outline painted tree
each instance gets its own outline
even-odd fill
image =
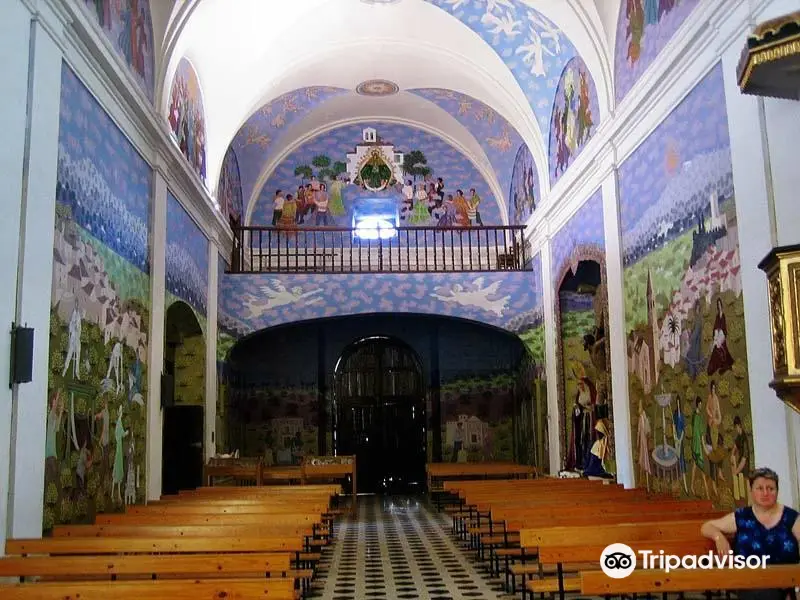
[[[333,171],[330,169],[331,159],[325,155],[317,155],[312,160],[312,164],[317,170],[316,175],[319,180],[331,179]]]
[[[418,176],[423,178],[433,173],[433,170],[428,166],[425,154],[420,150],[412,150],[405,155],[403,165],[403,173],[408,176],[411,176],[416,184]]]
[[[333,178],[338,178],[343,174],[347,172],[347,166],[345,162],[337,161],[333,163],[332,169],[333,173]]]
[[[298,165],[294,171],[294,175],[301,178],[302,183],[305,184],[305,180],[311,178],[313,174],[312,168],[308,165]]]

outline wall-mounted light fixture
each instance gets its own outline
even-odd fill
[[[33,354],[34,342],[34,329],[21,326],[12,322],[11,335],[11,363],[10,382],[9,387],[13,387],[13,385],[32,381]]]

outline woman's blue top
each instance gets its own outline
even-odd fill
[[[800,555],[798,551],[798,543],[792,531],[793,527],[798,516],[798,512],[790,507],[784,507],[782,517],[776,525],[768,529],[757,519],[751,506],[735,509],[736,532],[734,548],[735,555],[746,556],[758,556],[769,555],[766,564],[795,564],[800,562]]]

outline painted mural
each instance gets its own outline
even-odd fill
[[[553,282],[559,308],[556,315],[558,336],[559,376],[562,383],[559,400],[563,469],[570,471],[580,471],[585,474],[604,477],[614,473],[612,398],[608,362],[608,340],[605,334],[608,316],[602,191],[598,189],[554,237],[552,245]]]
[[[178,65],[174,76],[170,94],[169,114],[167,118],[172,132],[181,151],[205,184],[206,182],[206,126],[201,87],[194,68],[186,58],[182,58]]]
[[[230,221],[242,222],[244,217],[244,211],[242,189],[240,173],[237,156],[234,150],[229,147],[224,157],[217,190],[217,198],[220,210],[230,223]]]
[[[96,513],[117,510],[145,499],[146,382],[150,283],[148,245],[151,169],[70,69],[64,65],[62,77],[50,333],[49,388],[46,440],[45,489],[43,527],[48,530],[58,523],[91,522]]]
[[[599,117],[599,107],[595,86],[588,69],[580,57],[574,57],[566,66],[561,76],[555,97],[551,122],[549,148],[549,168],[551,185],[556,182],[578,155],[595,132],[595,124]]]
[[[469,378],[443,379],[440,391],[442,420],[441,425],[442,461],[450,462],[512,461],[515,457],[513,424],[515,379],[512,373],[502,373],[494,375],[480,375]]]
[[[224,276],[221,288],[220,313],[226,313],[232,327],[244,334],[284,323],[352,314],[387,313],[393,312],[430,314],[459,317],[515,330],[519,327],[518,315],[532,310],[533,295],[529,271],[491,273],[404,274],[306,275],[276,275]]]
[[[543,284],[541,255],[537,253],[532,262],[531,285],[533,298],[531,310],[516,317],[513,324],[514,330],[520,337],[529,355],[520,367],[517,376],[517,391],[515,395],[514,438],[517,444],[516,459],[527,464],[533,464],[542,469],[549,469],[549,455],[547,425],[547,401],[546,378]]]
[[[435,88],[412,89],[409,92],[422,97],[436,104],[451,115],[469,131],[478,142],[488,158],[502,189],[507,190],[511,186],[516,154],[520,148],[527,148],[523,143],[520,135],[508,121],[493,109],[485,104],[469,96],[450,90]]]
[[[515,157],[508,200],[509,208],[509,224],[524,224],[533,213],[541,199],[538,172],[529,148],[523,144],[518,149]]]
[[[698,0],[622,0],[620,4],[620,11],[617,23],[615,58],[615,76],[616,88],[615,93],[617,104],[623,99],[698,4]]]
[[[313,86],[298,89],[284,94],[262,106],[252,114],[235,135],[230,147],[236,152],[242,184],[242,193],[245,203],[249,202],[255,186],[263,168],[273,157],[273,150],[281,147],[280,141],[290,126],[302,119],[328,100],[350,91],[343,88],[324,86]]]
[[[559,77],[566,65],[577,53],[572,43],[563,32],[548,19],[522,0],[492,0],[488,1],[446,0],[427,0],[433,4],[447,11],[477,33],[485,42],[491,46],[513,74],[533,109],[544,138],[548,138],[550,127],[550,113],[554,100]]]
[[[231,425],[230,447],[239,449],[241,456],[261,457],[266,465],[299,465],[305,455],[317,456],[319,447],[318,432],[318,391],[316,382],[303,386],[276,386],[273,381],[231,388],[226,417]]]
[[[708,498],[724,509],[747,503],[746,475],[753,467],[752,425],[745,340],[740,256],[727,120],[722,69],[718,64],[625,162],[620,169],[620,212],[622,228],[626,325],[633,450],[637,484],[686,496]]]
[[[167,202],[166,286],[167,291],[187,303],[202,317],[206,316],[208,297],[208,240],[186,211],[172,193],[168,191]]]
[[[131,72],[152,103],[154,95],[154,61],[153,32],[149,0],[83,0],[118,53],[122,56],[131,69]]]
[[[289,229],[305,225],[321,225],[352,226],[354,214],[371,214],[376,211],[398,213],[400,226],[464,226],[502,223],[499,207],[486,182],[469,159],[443,140],[426,132],[403,125],[384,123],[348,125],[323,134],[306,143],[288,156],[273,172],[264,187],[253,214],[253,222]]]

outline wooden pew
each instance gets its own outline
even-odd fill
[[[679,569],[670,571],[638,569],[627,577],[620,579],[609,578],[601,571],[580,572],[580,592],[585,595],[612,595],[659,592],[663,593],[692,591],[785,588],[792,588],[800,585],[800,565],[776,565],[761,569]]]
[[[165,580],[143,581],[30,583],[0,585],[0,596],[5,600],[62,600],[76,598],[83,600],[146,600],[162,600],[166,598],[173,600],[196,600],[200,598],[227,598],[231,600],[245,598],[266,598],[270,600],[294,600],[297,596],[293,582],[287,579],[221,579],[217,580]]]
[[[430,463],[426,464],[427,482],[429,493],[435,489],[435,485],[448,479],[463,479],[471,477],[489,478],[518,477],[530,478],[536,476],[537,472],[533,466],[502,462],[486,462],[484,463]]]
[[[539,578],[526,583],[523,579],[523,597],[526,591],[544,594],[558,593],[560,598],[564,598],[565,592],[581,592],[581,579],[578,572],[600,569],[599,560],[606,545],[569,545],[567,546],[540,546],[537,559]],[[641,551],[650,551],[657,554],[661,551],[665,553],[683,556],[704,554],[715,548],[712,542],[700,536],[699,532],[695,537],[685,539],[644,541],[627,543],[637,555]],[[555,577],[545,577],[552,571],[555,567]],[[575,573],[574,577],[566,577],[566,573]]]
[[[300,539],[295,536],[286,537],[210,537],[164,538],[68,537],[33,539],[9,539],[6,543],[6,555],[78,555],[176,553],[277,552],[302,552],[304,548]]]
[[[269,575],[274,577],[289,574],[292,570],[289,553],[253,553],[248,554],[150,555],[90,556],[60,556],[26,557],[13,556],[0,558],[0,577],[24,578],[29,577],[62,578],[68,577],[81,579],[117,577],[180,578],[251,577]]]

